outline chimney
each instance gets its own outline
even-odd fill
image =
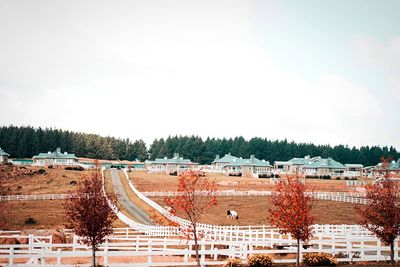
[[[311,159],[310,158],[310,155],[306,155],[304,158],[307,160]]]
[[[255,156],[254,155],[250,155],[250,159],[251,163],[254,163],[254,160]]]
[[[61,149],[59,148],[57,148],[56,151],[57,153],[61,153]]]
[[[174,158],[177,159],[179,158],[179,153],[174,153]]]
[[[216,161],[220,159],[219,155],[216,155],[215,159]]]

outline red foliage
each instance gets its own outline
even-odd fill
[[[159,214],[153,209],[149,209],[150,219],[155,223],[159,225],[168,226],[179,226],[179,224],[173,221],[172,221],[165,217]]]
[[[91,246],[93,250],[93,266],[95,266],[95,252],[100,244],[104,242],[106,237],[113,232],[112,225],[117,216],[108,204],[107,198],[103,193],[102,188],[103,186],[101,176],[98,170],[91,172],[91,175],[85,177],[74,191],[72,193],[71,191],[72,197],[64,202],[65,213],[70,224],[67,226],[74,229],[76,234],[82,237],[84,243]],[[112,203],[116,203],[116,196],[113,194],[108,194],[108,197]]]
[[[196,228],[197,223],[201,217],[208,209],[217,204],[215,195],[214,194],[216,187],[215,183],[208,181],[208,179],[197,172],[189,171],[190,172],[183,173],[179,175],[178,180],[177,196],[171,198],[167,197],[165,201],[171,208],[173,213],[186,218],[191,222],[191,227],[185,230],[185,235],[189,238],[193,236],[195,243],[196,258],[198,266],[200,266],[197,243],[199,233]]]
[[[394,250],[393,252],[394,241],[400,234],[400,188],[398,182],[390,179],[387,171],[385,177],[379,182],[375,184],[366,186],[366,197],[369,201],[368,205],[357,207],[357,211],[360,217],[359,224],[363,226],[372,232],[383,242],[391,247],[391,257],[392,265],[394,262]],[[381,167],[384,170],[388,168],[388,163],[391,161],[383,158]]]
[[[297,267],[299,264],[300,240],[305,241],[309,240],[312,236],[312,231],[313,217],[311,214],[312,202],[311,195],[307,194],[306,193],[307,186],[301,182],[298,177],[287,177],[276,184],[276,192],[272,197],[272,201],[274,208],[270,210],[272,223],[276,226],[280,228],[280,232],[284,234],[290,233],[297,241],[298,250],[297,261]]]

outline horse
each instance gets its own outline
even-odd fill
[[[227,210],[227,219],[234,219],[238,220],[239,218],[239,217],[236,211],[232,210]]]

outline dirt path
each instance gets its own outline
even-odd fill
[[[119,176],[117,170],[111,170],[110,173],[113,186],[116,192],[119,196],[120,203],[124,208],[127,212],[128,212],[134,217],[137,222],[145,224],[153,224],[147,213],[145,212],[137,206],[131,201],[130,200],[124,189]]]

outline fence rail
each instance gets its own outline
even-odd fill
[[[0,201],[23,201],[42,200],[59,200],[71,198],[71,195],[69,194],[40,194],[36,195],[12,195],[0,196]]]

